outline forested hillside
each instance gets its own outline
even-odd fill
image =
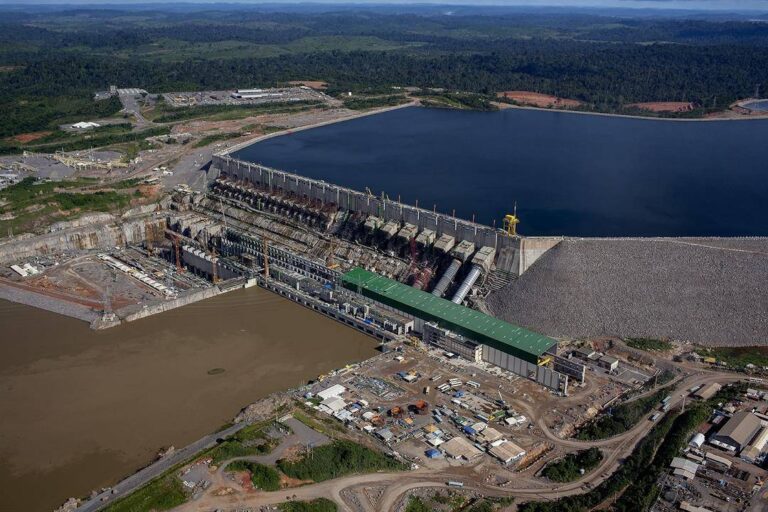
[[[333,11],[291,6],[292,12],[276,12],[244,6],[240,9],[209,6],[181,11],[172,7],[134,10],[83,8],[0,8],[0,106],[5,114],[0,122],[0,137],[45,128],[73,115],[100,115],[107,107],[90,104],[92,93],[108,86],[139,87],[155,92],[273,85],[294,79],[318,79],[330,82],[332,93],[349,90],[383,90],[395,86],[421,86],[490,94],[504,90],[528,90],[581,100],[587,109],[613,112],[627,103],[654,101],[692,101],[704,111],[722,108],[753,93],[757,83],[768,84],[768,24],[764,21],[616,16],[585,13],[510,11],[489,8],[448,15],[438,7],[399,13],[383,9]]]

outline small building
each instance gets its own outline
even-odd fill
[[[755,437],[753,441],[743,450],[740,455],[742,459],[753,464],[763,452],[768,442],[768,428],[763,428]]]
[[[679,505],[680,510],[684,512],[712,512],[712,510],[704,507],[698,506],[693,505],[687,501],[682,501]]]
[[[689,443],[689,446],[695,448],[701,448],[705,441],[705,436],[701,433],[695,433]]]
[[[619,364],[619,360],[611,356],[605,355],[601,357],[597,361],[599,366],[608,370],[613,371],[617,369]]]
[[[480,436],[483,442],[488,443],[492,443],[502,438],[503,436],[500,432],[492,427],[488,427],[482,431]]]
[[[705,453],[705,458],[709,464],[711,462],[722,466],[727,469],[730,469],[733,463],[728,459],[715,454],[710,452]]]
[[[521,447],[510,441],[506,441],[495,446],[491,446],[489,450],[490,454],[498,459],[504,464],[509,464],[518,460],[524,456],[526,452]]]
[[[376,430],[376,435],[380,438],[385,442],[389,442],[393,439],[394,435],[389,428],[384,428],[377,431]]]
[[[761,420],[749,411],[742,411],[735,414],[728,421],[721,429],[721,430],[710,439],[710,443],[721,448],[731,451],[738,452],[745,448],[755,436],[762,426]]]
[[[426,450],[425,454],[429,459],[433,459],[440,458],[443,456],[442,452],[434,448],[433,448]]]
[[[336,384],[317,393],[317,397],[323,400],[332,397],[337,397],[343,394],[347,390],[343,385]]]
[[[326,399],[321,402],[319,407],[323,411],[329,414],[333,414],[345,408],[347,403],[339,397],[334,396]]]
[[[704,400],[708,400],[714,396],[718,392],[722,389],[721,385],[715,382],[701,387],[694,392],[693,396],[700,399]]]
[[[572,352],[573,356],[586,361],[592,359],[596,354],[594,350],[587,346],[578,348]]]
[[[70,126],[74,129],[81,130],[85,130],[92,129],[100,127],[101,126],[97,123],[93,122],[80,122],[73,124]]]
[[[467,440],[461,437],[455,437],[444,443],[442,446],[443,451],[449,456],[456,459],[464,459],[468,461],[473,460],[482,455],[482,452]]]
[[[674,457],[669,466],[674,469],[673,474],[684,477],[688,480],[692,480],[695,476],[699,468],[699,465],[692,461],[681,457]]]

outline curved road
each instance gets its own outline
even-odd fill
[[[208,511],[217,508],[254,507],[282,503],[288,499],[309,500],[321,497],[332,499],[342,511],[353,512],[357,510],[343,498],[343,494],[355,493],[356,489],[364,486],[387,487],[375,508],[380,511],[392,511],[405,493],[420,487],[444,487],[447,480],[457,480],[465,482],[465,488],[479,491],[488,496],[513,496],[536,500],[551,500],[584,492],[586,486],[593,487],[599,485],[619,467],[621,459],[629,455],[636,445],[647,433],[655,423],[641,420],[636,426],[622,434],[608,439],[593,441],[582,441],[570,439],[561,439],[549,430],[543,420],[527,403],[515,403],[529,414],[548,439],[561,446],[582,449],[595,446],[600,447],[607,453],[600,465],[580,480],[555,487],[548,486],[509,488],[480,483],[467,483],[467,467],[432,470],[424,468],[405,473],[378,473],[350,476],[310,485],[273,492],[237,493],[228,496],[218,497],[208,493],[198,500],[184,504],[174,510],[188,512]],[[672,397],[670,410],[681,403],[689,388],[714,382],[732,382],[743,380],[743,376],[697,370],[697,372],[682,378],[670,393]]]

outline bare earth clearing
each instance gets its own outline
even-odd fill
[[[636,103],[628,104],[627,107],[636,108],[653,112],[684,112],[691,111],[695,106],[689,102],[646,102],[644,103]]]
[[[497,94],[498,97],[509,99],[521,104],[534,106],[542,108],[572,108],[581,106],[583,103],[577,100],[561,98],[555,96],[528,91],[505,91]]]

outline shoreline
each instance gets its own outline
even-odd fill
[[[496,102],[504,106],[499,108],[502,110],[514,109],[521,110],[528,110],[574,114],[633,119],[650,121],[689,122],[710,122],[733,121],[768,121],[768,113],[762,115],[735,117],[674,118],[662,117],[645,116],[634,114],[625,114],[585,111],[581,110],[552,108],[518,105]]]

